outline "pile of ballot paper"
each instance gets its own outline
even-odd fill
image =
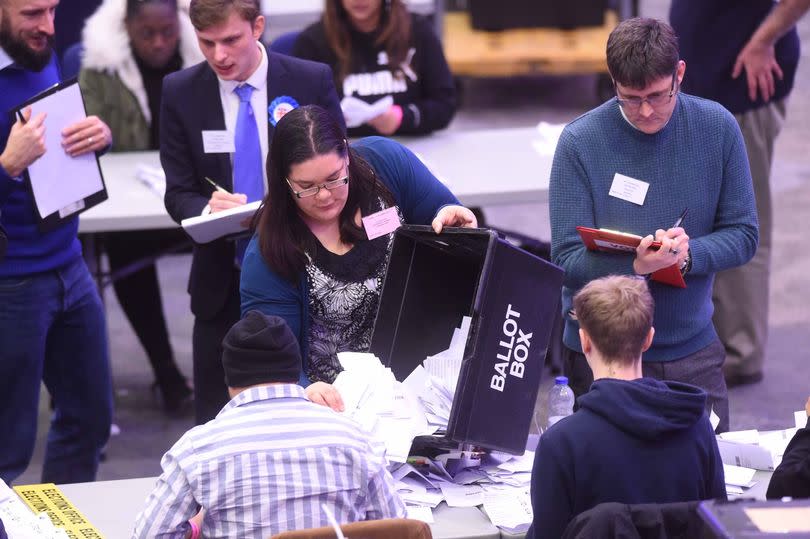
[[[0,478],[0,517],[8,537],[15,539],[69,539],[68,534],[61,528],[56,528],[46,513],[34,514],[4,481]]]
[[[495,526],[510,532],[524,532],[532,522],[532,515],[529,488],[534,452],[528,451],[522,456],[514,456],[495,452],[485,455],[466,455],[460,451],[444,455],[436,461],[415,456],[405,464],[392,466],[392,474],[397,483],[397,490],[408,508],[409,517],[432,522],[432,510],[443,501],[450,507],[481,507]],[[454,474],[450,472],[453,461],[461,461],[470,467],[457,467],[458,471]]]
[[[414,437],[433,434],[447,427],[471,320],[466,317],[455,331],[449,349],[425,359],[406,380],[400,383],[375,355],[366,353],[339,353],[338,358],[343,368],[334,383],[343,398],[346,414],[359,423],[369,434],[373,444],[384,444],[391,472],[397,482],[397,489],[408,508],[408,517],[433,522],[432,512],[443,500],[450,507],[482,507],[494,525],[511,532],[521,532],[527,529],[532,519],[529,489],[534,452],[528,451],[520,457],[498,452],[483,453],[460,450],[445,452],[432,459],[421,456],[409,456]]]
[[[165,173],[161,166],[151,166],[143,163],[139,163],[136,168],[136,178],[145,185],[157,196],[162,200],[164,198],[166,190],[166,180]]]

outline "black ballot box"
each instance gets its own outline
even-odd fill
[[[395,232],[393,243],[370,348],[401,382],[428,356],[434,355],[448,348],[454,330],[466,315],[472,319],[446,435],[451,441],[518,454],[524,452],[554,318],[560,306],[563,272],[560,268],[501,239],[493,231],[480,229],[446,228],[439,236],[428,226],[404,225]]]

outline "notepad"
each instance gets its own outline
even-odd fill
[[[181,225],[186,232],[196,243],[203,244],[231,235],[247,232],[247,227],[243,225],[246,219],[250,219],[260,207],[262,201],[256,201],[230,209],[182,220]]]

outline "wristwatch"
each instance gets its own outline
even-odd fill
[[[686,257],[679,268],[682,276],[684,276],[690,271],[692,266],[691,249],[687,253]]]

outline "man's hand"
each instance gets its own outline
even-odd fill
[[[24,120],[17,119],[11,128],[6,146],[0,157],[0,165],[10,177],[18,177],[30,165],[45,153],[45,129],[44,122],[46,114],[41,112],[32,118],[32,107],[27,107],[22,112]]]
[[[399,105],[392,105],[387,111],[368,121],[368,124],[375,128],[381,135],[391,135],[395,133],[402,123],[403,111]]]
[[[247,203],[247,199],[246,195],[237,193],[233,194],[222,191],[214,191],[208,203],[211,213],[213,213],[240,206]]]
[[[773,45],[766,45],[753,41],[749,41],[737,57],[732,72],[732,78],[737,79],[744,69],[746,73],[749,99],[756,102],[758,91],[764,101],[768,102],[775,93],[775,83],[774,74],[779,80],[783,80],[783,73],[775,58],[775,49]]]
[[[62,130],[62,145],[66,153],[72,157],[74,157],[91,152],[103,150],[112,144],[112,137],[111,132],[108,126],[96,116],[89,116],[69,126]]]
[[[665,231],[660,229],[656,231],[655,236],[649,235],[643,238],[636,250],[636,257],[632,266],[636,274],[645,275],[673,265],[681,266],[687,257],[689,249],[689,238],[682,227],[676,227]],[[656,240],[661,242],[661,246],[658,250],[650,249],[651,244]]]
[[[465,207],[457,205],[449,205],[442,207],[432,222],[432,228],[437,234],[441,232],[444,226],[458,226],[468,228],[477,228],[477,220],[472,211]]]
[[[315,382],[307,387],[305,391],[307,398],[314,403],[326,406],[337,412],[343,412],[345,408],[341,395],[333,385],[322,382]]]

